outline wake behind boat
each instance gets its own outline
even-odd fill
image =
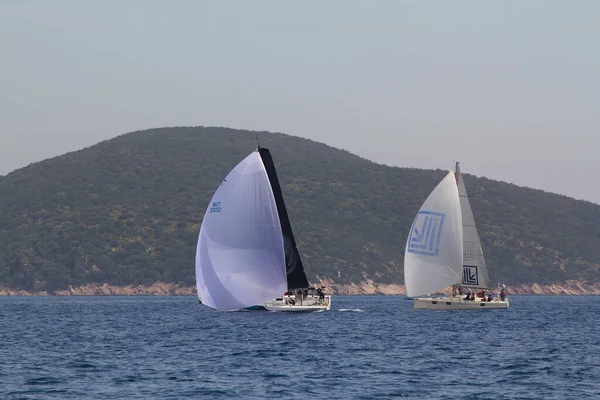
[[[196,256],[196,280],[199,297],[205,305],[218,310],[263,309],[277,311],[313,311],[330,309],[331,297],[321,293],[304,296],[304,292],[311,292],[295,241],[271,154],[268,149],[259,147],[236,166],[226,177],[217,189],[206,211],[199,234]],[[303,293],[298,299],[295,292],[299,290]]]
[[[485,289],[490,289],[488,272],[473,214],[458,163],[454,170],[450,172],[431,193],[422,206],[413,222],[406,245],[404,266],[406,293],[407,297],[414,298],[414,308],[459,310],[472,309],[504,309],[510,307],[503,288],[499,298],[491,295],[485,296]],[[445,288],[452,285],[452,295],[447,297],[417,297],[427,293],[431,293]],[[462,292],[464,287],[468,293],[463,297]],[[475,294],[474,289],[480,289],[478,297]]]

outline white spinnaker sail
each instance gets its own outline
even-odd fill
[[[258,152],[253,152],[237,165],[227,176],[218,188],[207,208],[199,234],[196,256],[196,280],[198,292],[202,299],[202,303],[218,310],[234,310],[264,303],[269,300],[281,296],[287,289],[283,238],[275,200],[263,162]]]
[[[461,280],[463,252],[463,235],[461,211],[458,190],[454,173],[452,170],[438,185],[424,202],[413,222],[406,245],[404,263],[404,271],[406,292],[407,296],[417,296],[436,291],[457,283]]]
[[[488,272],[482,248],[473,213],[470,204],[460,169],[457,162],[455,171],[460,199],[463,229],[463,266],[462,277],[460,285],[464,287],[483,288],[490,288]]]

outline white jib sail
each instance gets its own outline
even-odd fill
[[[235,167],[221,183],[208,206],[200,230],[196,255],[196,280],[198,292],[202,299],[202,303],[219,310],[234,310],[264,303],[269,300],[281,296],[287,289],[283,240],[276,204],[264,165],[258,152],[253,152]]]
[[[485,288],[490,288],[488,272],[478,232],[468,196],[458,164],[455,171],[460,199],[463,229],[463,266],[462,277],[460,285],[464,287]]]
[[[461,278],[463,253],[463,236],[461,211],[458,191],[454,171],[451,172],[442,180],[425,201],[414,220],[409,233],[405,251],[404,266],[405,287],[407,296],[417,296],[436,291],[459,282]]]

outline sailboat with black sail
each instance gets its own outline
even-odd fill
[[[226,177],[217,189],[207,209],[200,230],[196,254],[196,280],[198,292],[203,304],[219,310],[231,310],[263,308],[274,311],[315,311],[330,310],[331,296],[309,286],[295,241],[272,157],[268,149],[259,147],[238,164]]]
[[[486,289],[490,289],[488,271],[473,214],[458,163],[457,162],[454,171],[450,171],[424,202],[413,222],[406,245],[404,267],[406,295],[414,298],[414,308],[461,310],[462,309],[490,309],[509,308],[509,303],[503,292],[501,297],[484,296]],[[447,297],[417,297],[443,289],[452,285],[452,295]],[[468,296],[461,293],[463,289],[470,292]],[[475,289],[479,289],[480,296],[475,295]]]

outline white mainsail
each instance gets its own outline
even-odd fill
[[[260,304],[279,296],[287,290],[284,249],[282,233],[276,204],[266,170],[259,153],[255,151],[238,164],[227,176],[216,191],[206,211],[199,234],[196,256],[196,278],[197,288],[203,304],[219,310],[235,310]]]
[[[462,271],[463,251],[463,233],[461,209],[457,184],[454,172],[450,171],[448,175],[442,180],[425,201],[413,221],[405,249],[404,270],[406,294],[412,297],[436,291],[454,284],[460,281]]]
[[[480,240],[475,221],[458,163],[457,162],[455,171],[459,194],[462,215],[463,235],[463,266],[462,277],[459,284],[464,287],[481,288],[490,288],[488,272]]]

